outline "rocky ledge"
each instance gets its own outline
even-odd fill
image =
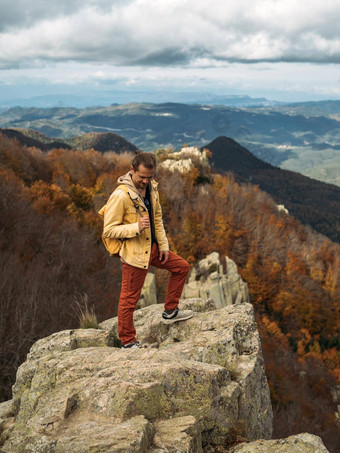
[[[117,348],[117,318],[102,322],[101,329],[73,330],[59,332],[39,341],[33,345],[25,363],[19,367],[13,391],[13,400],[0,404],[1,450],[7,453],[58,453],[137,452],[142,453],[223,451],[215,448],[229,448],[236,437],[251,440],[271,438],[272,412],[267,381],[265,376],[260,342],[251,304],[232,305],[217,310],[213,300],[189,299],[181,303],[183,307],[195,310],[195,317],[169,326],[161,322],[162,305],[153,305],[135,312],[135,323],[139,339],[146,348],[125,350]],[[234,452],[262,451],[280,451],[243,449]],[[252,442],[243,447],[251,448]]]

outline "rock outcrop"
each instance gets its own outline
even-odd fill
[[[243,281],[238,272],[236,264],[231,259],[226,256],[221,264],[218,252],[213,252],[204,259],[199,261],[198,265],[191,270],[188,281],[184,288],[182,296],[184,299],[196,297],[207,298],[212,298],[218,308],[233,304],[245,303],[249,302],[249,294],[247,284]]]
[[[284,439],[266,440],[260,440],[248,443],[243,443],[231,449],[229,453],[328,453],[328,452],[321,439],[317,436],[306,433],[295,435]]]
[[[196,147],[183,147],[179,152],[171,153],[166,154],[168,158],[160,163],[159,166],[167,169],[172,172],[177,171],[183,174],[189,172],[192,168],[197,167],[202,171],[208,175],[210,175],[210,166],[208,158],[208,151],[204,149],[205,150],[200,150]]]
[[[245,439],[271,438],[272,414],[268,385],[264,371],[260,342],[251,304],[232,305],[218,309],[212,300],[189,299],[181,303],[182,307],[194,309],[195,317],[169,326],[161,322],[162,305],[153,305],[134,312],[138,338],[147,347],[127,350],[117,348],[117,318],[101,323],[101,330],[79,330],[59,332],[39,341],[33,345],[25,363],[19,367],[12,400],[0,406],[2,450],[7,453],[26,452],[56,453],[115,452],[202,452],[205,445],[226,445],[231,431],[241,423]]]
[[[277,207],[278,211],[283,213],[289,215],[289,211],[285,208],[284,204],[277,204]]]
[[[158,166],[166,171],[173,173],[178,173],[184,175],[194,171],[196,180],[202,182],[212,182],[212,170],[209,162],[209,158],[211,155],[210,151],[206,149],[201,150],[195,147],[184,147],[178,152],[173,152],[170,150],[159,150],[158,155],[160,162]]]
[[[235,262],[226,256],[221,261],[217,252],[213,252],[198,262],[198,263],[190,272],[188,280],[184,287],[182,295],[182,299],[197,298],[213,299],[217,308],[221,308],[228,305],[246,303],[250,302],[248,287],[239,274]],[[148,273],[145,280],[140,299],[136,308],[142,308],[157,303],[155,275],[151,273]]]
[[[155,274],[149,272],[146,276],[144,284],[141,293],[141,295],[136,308],[139,309],[139,308],[143,308],[150,305],[157,304],[156,280]]]

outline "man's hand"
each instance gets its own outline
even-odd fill
[[[140,217],[138,222],[139,226],[139,231],[141,232],[148,228],[150,228],[150,221],[149,216],[143,216],[145,217]]]
[[[160,251],[159,256],[159,260],[160,260],[162,264],[164,264],[168,261],[169,257],[169,251]]]

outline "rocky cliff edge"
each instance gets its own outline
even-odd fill
[[[191,319],[167,326],[161,322],[162,305],[153,305],[135,312],[135,323],[139,340],[146,346],[142,349],[125,350],[117,348],[117,318],[101,323],[101,329],[73,330],[63,331],[40,340],[33,345],[25,363],[19,367],[12,400],[0,405],[1,448],[3,452],[57,453],[138,452],[160,453],[165,452],[200,452],[230,445],[236,435],[247,440],[270,439],[272,429],[272,412],[267,381],[265,376],[260,342],[251,304],[230,305],[217,310],[213,300],[189,299],[181,303],[182,308],[192,308],[196,315]]]

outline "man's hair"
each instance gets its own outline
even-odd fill
[[[142,165],[147,168],[150,169],[156,169],[156,159],[154,153],[144,152],[138,150],[135,152],[136,154],[131,163],[132,167],[136,172],[141,164]]]

